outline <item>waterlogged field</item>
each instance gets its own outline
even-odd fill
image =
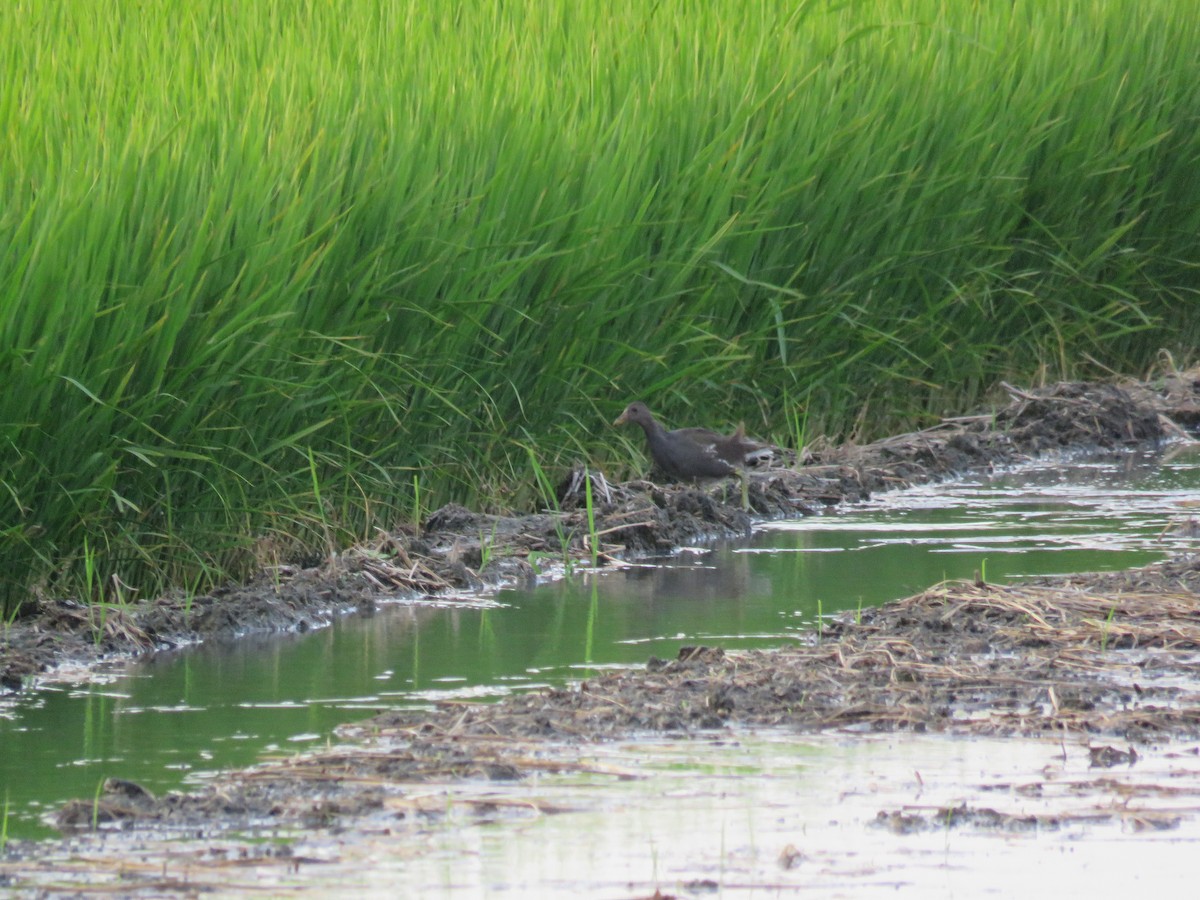
[[[395,745],[369,742],[380,722],[333,731],[333,725],[383,708],[465,701],[584,678],[702,641],[742,648],[811,641],[817,615],[895,596],[907,579],[966,576],[986,559],[1008,576],[1123,566],[1195,546],[1196,452],[1149,459],[1126,455],[1021,470],[904,492],[821,516],[766,524],[746,541],[695,548],[673,559],[501,593],[470,608],[394,607],[314,633],[172,654],[105,683],[54,686],[0,709],[8,846],[0,871],[14,889],[146,889],[169,896],[208,888],[232,897],[281,891],[304,896],[473,896],[494,892],[593,897],[666,895],[774,896],[821,889],[857,898],[917,885],[930,897],[1145,887],[1180,892],[1189,876],[1177,860],[1195,846],[1200,777],[1194,740],[1133,741],[1073,728],[1049,737],[877,732],[868,719],[814,733],[734,724],[703,732],[616,733],[601,741],[495,735],[528,769],[520,779],[438,774],[414,780],[360,773],[342,756],[333,769],[313,762],[341,738],[368,741],[358,752],[386,758]],[[264,758],[301,772],[292,787],[355,782],[376,793],[370,804],[330,801],[331,818],[296,829],[274,812],[244,834],[212,834],[181,820],[35,846],[21,841],[69,795],[100,798],[106,777],[132,778],[157,792],[222,783],[212,770]],[[1164,669],[1136,664],[1144,648],[1126,645],[1117,666],[1150,691]],[[490,739],[468,728],[454,739],[462,747]],[[267,765],[233,778],[264,786]],[[653,691],[636,699],[649,705],[672,703]],[[303,793],[301,804],[317,815],[323,803]],[[216,811],[239,803],[219,790]],[[461,723],[468,706],[442,709]],[[286,806],[277,784],[266,796]]]
[[[1192,452],[1166,460],[1127,456],[1025,470],[902,492],[824,515],[762,525],[746,542],[722,542],[603,574],[587,574],[463,602],[384,605],[374,616],[350,616],[316,633],[240,639],[231,645],[209,644],[154,658],[116,676],[73,680],[68,670],[52,684],[0,702],[0,782],[8,802],[7,831],[11,837],[48,836],[45,820],[70,799],[91,797],[107,777],[132,779],[155,793],[204,785],[215,772],[324,747],[337,727],[389,708],[496,699],[548,685],[558,686],[611,669],[643,666],[652,655],[671,659],[687,644],[756,649],[809,641],[830,613],[858,611],[920,591],[944,578],[969,579],[981,568],[995,581],[1052,573],[1121,569],[1194,548],[1196,538],[1173,527],[1191,520],[1200,474],[1200,456]]]
[[[629,399],[642,398],[674,422],[749,429],[794,445],[815,434],[870,436],[971,404],[994,379],[1070,372],[1082,358],[1130,371],[1148,364],[1160,348],[1194,347],[1200,91],[1195,75],[1200,22],[1188,4],[1028,0],[998,4],[771,2],[355,3],[11,2],[0,7],[0,138],[5,165],[0,168],[0,574],[5,612],[46,593],[116,603],[171,587],[192,591],[281,558],[311,557],[455,499],[506,507],[536,499],[534,472],[584,458],[619,476],[641,456],[605,426]]]

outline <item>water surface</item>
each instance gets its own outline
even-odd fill
[[[558,684],[604,667],[642,664],[651,655],[674,656],[683,643],[718,643],[727,647],[776,646],[810,629],[819,616],[906,596],[946,578],[972,578],[978,571],[990,580],[1141,565],[1194,542],[1172,528],[1190,519],[1193,504],[1200,498],[1200,459],[1188,453],[1165,461],[1127,455],[1071,464],[1045,464],[1002,475],[893,493],[863,505],[787,522],[765,523],[746,541],[713,543],[603,574],[584,573],[528,591],[505,590],[477,606],[390,605],[371,617],[348,617],[317,633],[213,644],[165,655],[103,683],[59,684],[4,701],[0,709],[0,780],[9,808],[9,836],[45,834],[37,815],[71,797],[90,797],[106,776],[131,778],[156,791],[174,788],[219,769],[248,765],[267,754],[290,753],[326,741],[334,726],[398,704],[427,703],[440,698],[494,697],[544,684]]]

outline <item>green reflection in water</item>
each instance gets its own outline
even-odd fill
[[[448,697],[485,696],[584,676],[602,666],[642,664],[651,655],[674,656],[682,644],[708,642],[730,647],[778,645],[809,629],[817,614],[853,610],[910,594],[946,578],[969,578],[985,565],[989,579],[997,581],[1033,574],[1129,567],[1160,557],[1158,538],[1173,513],[1194,495],[1200,469],[1190,463],[1126,472],[1110,464],[1083,471],[1082,481],[1066,479],[1060,467],[977,485],[945,486],[905,497],[908,506],[846,511],[758,532],[749,542],[716,544],[666,560],[522,591],[501,591],[499,608],[390,607],[311,634],[212,645],[163,656],[108,684],[50,688],[8,700],[0,710],[0,788],[10,799],[9,837],[42,835],[35,816],[73,797],[91,797],[102,777],[131,778],[158,792],[178,787],[189,774],[253,764],[265,755],[286,754],[327,742],[335,726],[389,706]]]

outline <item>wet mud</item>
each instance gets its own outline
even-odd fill
[[[155,797],[133,784],[111,778],[98,796],[69,803],[57,816],[65,844],[11,842],[5,854],[30,866],[65,848],[101,852],[106,831],[224,841],[236,835],[304,829],[410,829],[448,814],[444,799],[425,804],[420,785],[450,782],[506,782],[587,767],[578,747],[649,732],[688,735],[707,730],[762,726],[804,732],[904,732],[1055,737],[1088,743],[1095,768],[1133,764],[1148,743],[1200,739],[1200,558],[1182,557],[1130,572],[1025,581],[1016,587],[975,581],[942,584],[906,599],[823,622],[805,641],[773,650],[728,652],[718,647],[683,647],[672,660],[650,659],[642,669],[605,673],[566,688],[537,690],[492,703],[444,702],[431,709],[393,711],[339,730],[344,745],[219,776],[198,791]],[[88,611],[68,603],[49,604],[37,620],[15,626],[4,655],[9,685],[67,658],[159,650],[180,642],[253,630],[315,627],[345,609],[368,609],[382,597],[476,589],[485,584],[534,578],[538,558],[563,554],[618,565],[623,556],[668,549],[703,536],[745,532],[754,519],[793,516],[881,491],[1055,452],[1143,445],[1181,436],[1200,423],[1200,373],[1183,373],[1154,384],[1061,384],[1031,391],[1007,387],[1009,402],[997,412],[951,420],[933,428],[867,445],[811,449],[800,467],[751,472],[747,512],[736,483],[700,486],[594,482],[595,527],[586,521],[581,472],[563,484],[560,512],[521,517],[484,516],[453,505],[431,515],[419,534],[399,531],[317,569],[276,572],[271,579],[194,600],[186,613],[170,599],[110,616],[99,643]],[[947,808],[923,813],[884,809],[876,826],[899,833],[954,827],[1022,829],[1048,823],[1010,819],[985,807]],[[474,815],[503,817],[506,811],[479,807]]]

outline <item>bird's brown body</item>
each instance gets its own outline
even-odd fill
[[[687,481],[736,475],[746,466],[749,457],[764,450],[767,446],[746,437],[743,426],[739,425],[732,435],[725,435],[703,428],[683,428],[666,431],[643,403],[636,402],[630,404],[613,424],[619,425],[631,422],[640,426],[645,434],[650,455],[656,467],[670,478]]]

